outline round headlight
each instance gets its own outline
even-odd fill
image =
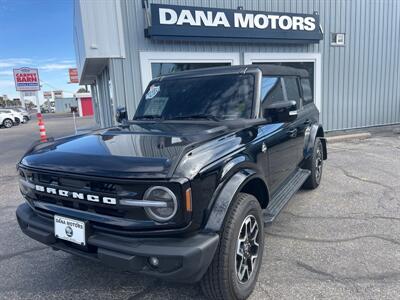
[[[155,201],[155,202],[160,201],[160,206],[155,205],[151,207],[146,207],[145,210],[148,216],[154,220],[160,222],[164,222],[168,221],[173,218],[177,211],[178,205],[176,197],[174,193],[169,189],[165,187],[159,186],[155,186],[150,188],[145,192],[144,196],[144,200]]]

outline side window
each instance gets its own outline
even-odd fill
[[[284,96],[281,79],[280,77],[269,77],[265,76],[262,78],[261,99],[261,108],[264,109],[266,105],[276,102],[280,101],[284,101]]]
[[[302,108],[301,107],[301,101],[300,92],[298,84],[298,80],[297,77],[293,76],[285,76],[284,78],[284,82],[287,94],[287,99],[296,101],[298,109]]]
[[[304,105],[306,105],[313,102],[313,93],[311,88],[310,81],[308,78],[303,78],[300,80],[302,88],[303,98]]]

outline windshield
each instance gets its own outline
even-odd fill
[[[153,83],[148,87],[139,105],[135,115],[135,119],[143,119],[147,118],[151,119],[159,118],[167,120],[176,119],[194,119],[225,120],[251,117],[253,101],[254,79],[253,75],[220,75],[189,78],[173,78]]]

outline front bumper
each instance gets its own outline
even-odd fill
[[[130,238],[101,233],[89,234],[86,247],[82,247],[62,240],[56,239],[54,235],[54,223],[48,219],[36,214],[28,204],[24,203],[19,206],[16,212],[17,219],[22,231],[31,238],[50,246],[57,250],[61,250],[112,266],[124,270],[143,273],[174,281],[191,283],[199,281],[205,273],[213,258],[219,242],[219,235],[215,233],[210,234],[200,233],[193,236],[182,238]],[[149,257],[157,257],[159,261],[158,267],[151,266],[149,262]]]

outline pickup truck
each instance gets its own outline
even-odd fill
[[[264,246],[264,225],[273,221],[299,188],[314,189],[318,187],[322,178],[323,161],[327,159],[327,150],[323,127],[319,123],[319,112],[313,101],[312,80],[307,71],[275,65],[251,65],[213,68],[187,71],[156,78],[149,83],[133,117],[129,119],[125,108],[118,109],[116,115],[118,126],[98,130],[80,135],[67,137],[35,145],[23,156],[18,165],[20,188],[25,201],[16,211],[18,223],[25,234],[57,250],[61,250],[125,270],[147,274],[170,280],[193,283],[199,282],[206,296],[215,299],[246,299],[255,287],[262,262]]]

